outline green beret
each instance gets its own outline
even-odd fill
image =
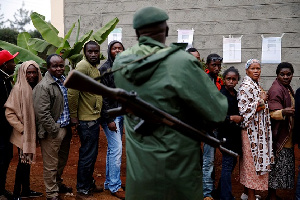
[[[169,18],[167,14],[164,10],[154,7],[146,7],[139,10],[134,14],[133,21],[133,27],[134,29],[138,29],[150,24],[161,22],[168,20]]]

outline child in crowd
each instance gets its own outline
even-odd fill
[[[237,84],[240,78],[238,70],[233,67],[231,67],[223,73],[224,85],[222,85],[220,92],[227,97],[228,103],[228,110],[227,115],[225,121],[219,129],[218,131],[219,133],[218,137],[221,139],[225,138],[227,140],[223,146],[241,155],[241,130],[239,125],[243,118],[239,114],[237,95],[237,91],[234,88]],[[225,200],[233,200],[234,198],[232,194],[231,174],[237,162],[237,158],[226,153],[222,152],[222,168],[220,181],[218,190],[220,191],[220,199]]]

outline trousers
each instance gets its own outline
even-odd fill
[[[46,190],[46,194],[47,198],[51,198],[56,197],[58,196],[59,186],[57,182],[59,158],[60,151],[66,151],[63,149],[67,148],[62,145],[62,141],[63,141],[67,133],[67,128],[60,128],[59,132],[56,138],[47,137],[43,139],[42,138],[40,142],[41,144],[41,149],[43,160],[43,170],[44,182]],[[67,161],[62,161],[65,162]]]
[[[108,145],[107,147],[106,166],[106,178],[104,183],[104,187],[105,189],[109,189],[112,193],[116,192],[121,187],[120,170],[121,165],[122,149],[122,145],[123,123],[123,116],[120,116],[116,117],[115,122],[117,127],[117,131],[116,132],[112,131],[109,130],[107,125],[105,122],[100,124],[102,127],[106,136]]]
[[[215,153],[216,149],[213,147],[207,144],[204,144],[203,147],[203,190],[203,196],[206,197],[212,197],[212,192],[215,188],[214,184],[215,180],[214,169],[214,165]],[[211,133],[206,133],[212,136],[217,138],[217,133],[218,132],[214,131]]]
[[[80,125],[78,129],[78,133],[80,138],[81,146],[79,150],[79,155],[77,175],[77,183],[76,187],[78,192],[86,194],[88,194],[90,190],[94,185],[95,181],[93,177],[94,168],[98,153],[99,136],[100,126],[100,119],[96,119],[98,120],[88,121],[80,121]]]
[[[24,163],[22,163],[20,157],[19,159],[16,171],[15,180],[14,190],[13,192],[14,196],[20,196],[22,189],[22,193],[28,193],[30,190],[30,164]],[[20,150],[18,147],[18,151],[20,152]]]

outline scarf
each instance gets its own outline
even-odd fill
[[[215,83],[215,84],[220,92],[221,89],[221,85],[222,87],[223,83],[222,79],[218,76],[214,77],[213,76]],[[207,69],[205,69],[205,72],[208,74],[211,72]]]
[[[32,65],[38,69],[38,82],[40,82],[42,78],[41,72],[38,64],[34,61],[27,61],[22,64],[18,70],[17,81],[10,94],[9,97],[4,106],[6,109],[6,115],[7,119],[13,128],[13,131],[10,139],[11,143],[12,143],[22,150],[23,154],[33,154],[33,161],[34,159],[36,152],[36,132],[35,117],[33,105],[32,89],[27,81],[26,76],[26,72],[29,66]]]

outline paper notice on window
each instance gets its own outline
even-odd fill
[[[261,62],[264,63],[281,63],[281,38],[283,37],[268,37],[264,38],[262,35],[262,53]]]
[[[242,36],[238,38],[232,38],[230,35],[229,38],[227,38],[223,37],[223,63],[240,63],[241,61],[241,42]]]
[[[177,30],[178,32],[178,41],[176,42],[181,43],[188,43],[188,47],[187,45],[186,49],[193,47],[192,42],[193,44],[193,41],[194,29],[190,30]]]
[[[115,28],[108,36],[108,44],[112,41],[116,40],[120,42],[122,42],[122,28]]]

